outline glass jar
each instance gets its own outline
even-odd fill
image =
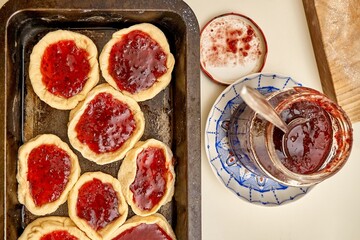
[[[244,103],[237,107],[231,117],[229,127],[229,141],[230,147],[237,160],[249,170],[257,175],[268,177],[285,185],[301,187],[314,185],[337,173],[348,159],[352,145],[352,129],[350,120],[341,108],[323,94],[313,89],[302,87],[296,87],[270,93],[266,98],[288,125],[290,129],[288,133],[284,133],[255,112]]]

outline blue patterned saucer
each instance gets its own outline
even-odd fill
[[[267,93],[286,88],[288,87],[301,86],[301,84],[295,81],[290,77],[283,76],[276,74],[268,74],[256,73],[243,78],[228,86],[220,95],[215,102],[209,114],[205,129],[205,147],[207,156],[210,164],[215,174],[227,188],[233,192],[239,197],[252,203],[269,206],[274,205],[280,205],[298,199],[306,194],[311,188],[301,187],[301,188],[285,186],[271,179],[261,176],[256,175],[245,168],[234,156],[230,150],[227,133],[230,117],[234,111],[243,101],[239,95],[238,90],[242,84],[245,84],[258,89],[261,93]]]

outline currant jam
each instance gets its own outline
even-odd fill
[[[75,131],[77,132],[77,137],[81,143],[88,145],[89,148],[96,153],[100,153],[113,152],[119,149],[123,145],[126,140],[130,138],[136,127],[134,116],[127,104],[124,103],[115,98],[110,93],[100,93],[91,101],[85,110],[79,121],[75,127]]]
[[[93,229],[97,231],[102,229],[108,225],[108,224],[117,219],[120,215],[118,208],[119,206],[119,201],[115,191],[111,184],[101,182],[101,180],[94,178],[93,180],[89,181],[82,185],[78,192],[78,197],[76,207],[77,214],[79,218],[85,219]]]
[[[87,51],[76,46],[75,42],[72,40],[63,40],[49,45],[45,50],[41,61],[41,65],[40,69],[42,74],[42,80],[48,91],[57,96],[69,98],[79,93],[83,88],[88,78],[88,75],[90,71],[90,64],[88,60],[89,55]]]
[[[39,206],[56,201],[60,196],[64,190],[68,182],[71,170],[71,162],[70,157],[67,152],[53,144],[43,144],[33,149],[30,153],[28,159],[28,167],[27,180],[29,181],[30,193],[36,206]]]
[[[172,240],[172,238],[160,227],[156,224],[148,224],[142,223],[138,225],[123,232],[119,235],[112,239],[113,240],[133,240],[137,239],[158,240]]]
[[[139,153],[136,160],[137,162],[137,170],[134,182],[130,185],[130,189],[133,193],[133,199],[139,208],[143,210],[150,210],[157,204],[158,204],[163,197],[166,191],[166,186],[167,182],[166,178],[168,173],[169,173],[164,152],[163,149],[158,148],[154,147],[148,147]]]
[[[125,35],[124,35],[120,41],[114,44],[110,52],[109,65],[108,69],[109,73],[115,81],[120,90],[124,90],[133,93],[150,88],[156,81],[160,77],[167,71],[166,63],[167,59],[166,54],[158,43],[151,38],[148,34],[138,30],[135,30]]]
[[[331,121],[327,113],[317,102],[311,101],[300,101],[292,104],[286,109],[281,112],[282,119],[287,123],[289,123],[295,119],[302,118],[306,120],[292,126],[290,123],[290,129],[288,133],[284,135],[281,130],[275,128],[273,138],[276,151],[283,165],[293,172],[301,174],[310,174],[318,170],[323,164],[330,152],[333,138]]]
[[[66,231],[61,230],[57,231],[54,231],[50,233],[46,234],[39,239],[41,240],[79,240],[77,239],[79,238],[75,237],[68,232]]]

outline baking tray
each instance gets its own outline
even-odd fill
[[[0,237],[4,239],[17,239],[26,225],[36,217],[28,212],[17,200],[17,187],[16,176],[18,147],[26,141],[39,134],[48,133],[56,134],[65,142],[69,143],[66,133],[69,112],[53,109],[39,99],[33,91],[28,75],[29,56],[33,47],[47,32],[57,29],[66,29],[82,33],[90,37],[96,44],[99,52],[116,30],[143,22],[152,23],[160,28],[166,35],[176,62],[170,85],[153,99],[140,103],[146,119],[145,132],[142,139],[155,138],[163,141],[172,147],[176,161],[176,177],[175,194],[172,202],[162,207],[160,211],[172,225],[178,239],[201,239],[200,156],[200,107],[199,28],[195,15],[185,3],[179,0],[165,0],[99,1],[85,0],[81,1],[67,0],[63,1],[11,0],[0,9],[0,42],[1,46],[0,57],[0,98],[2,110],[0,114],[2,123],[0,143],[4,148],[0,174],[2,187],[0,203],[4,207],[0,209],[2,233]],[[80,153],[73,149],[79,159],[82,172],[101,170],[116,177],[121,161],[103,166],[99,166],[83,158]],[[67,215],[67,206],[65,202],[53,215]]]

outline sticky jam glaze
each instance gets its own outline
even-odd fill
[[[81,143],[86,144],[94,153],[102,153],[113,152],[119,149],[124,143],[124,142],[130,138],[136,127],[136,122],[133,114],[128,105],[115,98],[110,93],[100,93],[89,103],[79,121],[75,127],[75,131],[77,132],[77,137]]]
[[[290,128],[289,132],[283,137],[284,134],[279,129],[275,129],[273,137],[275,148],[283,164],[290,170],[296,173],[303,174],[309,174],[318,170],[322,165],[326,159],[331,149],[332,141],[332,126],[330,118],[324,109],[317,102],[309,101],[300,101],[292,104],[288,109],[284,110],[281,114],[282,119],[287,123],[290,123],[293,119],[300,118],[305,118],[306,122],[304,123],[296,124]]]
[[[112,239],[113,240],[138,240],[142,239],[151,240],[173,240],[163,229],[156,224],[148,224],[142,223],[132,228],[130,228],[123,232],[119,235]]]
[[[54,231],[50,233],[46,234],[39,239],[41,240],[78,240],[78,238],[73,236],[66,231],[60,230],[58,231]]]
[[[79,93],[83,88],[88,78],[88,75],[90,71],[90,64],[88,60],[89,55],[87,51],[77,47],[73,40],[63,40],[49,45],[45,50],[42,59],[40,68],[42,75],[42,80],[48,91],[57,96],[69,98]]]
[[[57,200],[63,192],[68,182],[71,171],[71,162],[70,157],[67,152],[53,144],[43,144],[33,149],[30,153],[28,159],[28,167],[27,180],[29,181],[30,193],[34,201],[35,205],[39,207],[45,204],[53,202]]]
[[[119,89],[134,93],[150,88],[157,80],[160,77],[167,72],[167,68],[166,64],[167,60],[167,56],[159,44],[151,38],[148,34],[138,30],[135,30],[123,36],[121,40],[114,44],[110,52],[109,63],[108,69],[109,73],[115,81]]]
[[[130,185],[130,189],[133,193],[133,201],[136,203],[137,207],[143,210],[151,210],[154,206],[158,204],[163,197],[166,191],[167,177],[170,172],[167,165],[166,160],[165,154],[163,149],[155,147],[148,147],[139,153],[136,160],[137,162],[137,170],[134,182]]]
[[[117,219],[120,215],[118,208],[119,206],[119,201],[115,191],[111,184],[101,182],[101,180],[94,178],[93,180],[89,181],[82,185],[78,192],[78,197],[76,207],[77,216],[82,219],[86,220],[93,229],[97,231],[102,229],[108,225],[108,224]]]

